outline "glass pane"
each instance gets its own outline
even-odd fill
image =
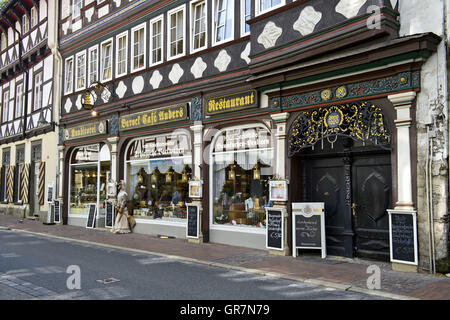
[[[97,164],[86,164],[82,165],[71,165],[71,171],[70,198],[70,214],[88,214],[89,206],[90,203],[97,203],[97,178],[98,168]]]

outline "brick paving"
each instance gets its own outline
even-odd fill
[[[194,259],[202,263],[217,263],[232,268],[236,267],[242,270],[248,269],[271,273],[287,278],[311,281],[322,281],[324,285],[338,284],[355,290],[367,290],[366,281],[371,274],[367,274],[367,267],[371,264],[377,264],[381,270],[381,290],[370,290],[374,295],[385,294],[397,295],[416,299],[435,300],[450,300],[450,279],[441,275],[431,275],[423,273],[405,273],[392,270],[389,264],[355,259],[346,259],[331,257],[323,260],[318,257],[305,256],[296,258],[269,254],[267,251],[210,243],[195,243],[189,242],[185,239],[162,239],[155,236],[134,233],[128,234],[113,234],[106,229],[89,229],[81,227],[66,225],[46,225],[39,221],[25,219],[21,222],[17,217],[4,215],[0,215],[0,227],[8,228],[14,230],[21,230],[95,243],[144,251],[164,255],[170,255],[190,259]]]

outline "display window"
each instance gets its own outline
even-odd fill
[[[69,214],[74,215],[87,215],[89,210],[89,205],[93,203],[97,203],[98,213],[101,215],[105,214],[105,209],[104,202],[107,197],[106,186],[111,176],[111,167],[110,152],[108,146],[104,144],[96,144],[77,148],[72,152],[70,167],[70,188],[69,192],[70,198],[70,205]]]
[[[270,132],[262,127],[241,128],[222,130],[213,140],[213,146],[211,154],[210,178],[211,210],[212,215],[211,220],[212,226],[239,227],[244,227],[266,229],[266,216],[265,207],[272,205],[269,199],[269,180],[272,179],[273,171],[272,167],[274,154]]]
[[[156,136],[136,139],[132,140],[128,146],[126,165],[126,177],[129,199],[128,209],[136,219],[146,219],[151,221],[186,222],[186,202],[188,202],[188,191],[189,181],[192,176],[192,157],[190,145],[190,138],[188,134],[176,134],[178,135]]]

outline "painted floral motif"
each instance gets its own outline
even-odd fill
[[[277,25],[273,22],[271,21],[266,24],[262,33],[261,33],[257,39],[258,43],[259,43],[264,46],[265,49],[271,48],[271,47],[275,46],[276,42],[281,35],[282,33],[282,29],[276,26]]]
[[[294,24],[293,27],[294,29],[302,34],[302,36],[305,36],[313,32],[316,26],[322,18],[322,13],[317,11],[311,6],[306,6],[302,11],[298,19]]]
[[[335,8],[336,12],[340,13],[343,15],[348,19],[353,17],[357,15],[362,6],[366,3],[367,0],[341,0]]]

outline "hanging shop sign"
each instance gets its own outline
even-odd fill
[[[120,117],[119,122],[119,130],[122,131],[130,130],[149,126],[153,126],[161,124],[175,122],[188,119],[188,103],[185,104],[177,105],[139,113]]]
[[[324,207],[325,205],[322,201],[317,203],[292,203],[293,225],[292,223],[293,257],[297,257],[297,249],[320,249],[322,258],[326,257],[325,219]]]
[[[129,149],[128,159],[133,160],[148,159],[163,156],[180,156],[189,154],[191,150],[191,144],[190,137],[186,134],[178,131],[176,134],[143,138],[137,139],[131,142]]]
[[[242,92],[219,97],[215,98],[211,98],[206,100],[206,115],[215,115],[234,111],[252,108],[258,106],[258,95],[256,90],[250,90],[248,91]]]
[[[66,141],[71,140],[84,138],[93,136],[97,135],[106,134],[107,126],[107,120],[96,122],[91,123],[68,128],[64,130],[64,138]]]
[[[268,130],[261,128],[251,128],[247,129],[235,129],[227,130],[221,133],[217,138],[214,149],[214,152],[231,151],[248,150],[253,149],[270,148],[272,145],[272,138],[270,133]]]

